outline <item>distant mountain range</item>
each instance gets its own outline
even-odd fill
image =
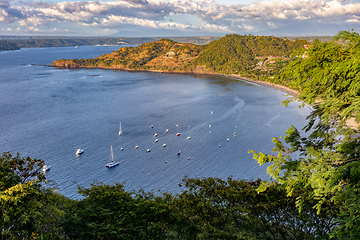
[[[157,41],[163,39],[162,37],[68,37],[38,36],[0,36],[0,50],[17,50],[21,48],[51,47],[58,47],[81,46],[104,45],[140,45],[144,43],[152,42]],[[202,37],[169,37],[165,38],[181,43],[190,43],[198,45],[203,45],[208,44],[213,41],[222,38],[217,36],[206,36]],[[314,39],[318,39],[321,41],[330,41],[332,37],[330,36],[298,36],[293,36],[282,37],[290,40],[303,39],[311,43]],[[257,36],[271,35],[263,33],[265,34],[258,34]]]
[[[59,47],[78,46],[105,45],[139,45],[145,43],[161,40],[161,37],[145,37],[141,38],[113,37],[67,37],[25,36],[0,36],[0,50],[13,50],[23,48],[50,47]],[[178,42],[187,43],[191,43],[199,45],[209,44],[210,42],[218,39],[221,37],[214,37],[210,36],[208,37],[171,37],[167,38]]]

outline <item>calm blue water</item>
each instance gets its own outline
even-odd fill
[[[275,136],[283,136],[290,123],[301,129],[305,124],[305,117],[309,112],[294,105],[285,108],[279,105],[286,97],[282,92],[266,87],[218,76],[183,75],[139,72],[131,72],[91,69],[69,70],[51,68],[46,66],[56,59],[69,58],[90,58],[116,50],[119,46],[77,47],[24,49],[17,51],[0,52],[0,151],[20,152],[22,156],[29,156],[43,160],[53,168],[47,174],[47,178],[55,180],[60,193],[73,198],[79,197],[76,184],[87,187],[96,180],[108,184],[123,182],[128,190],[138,189],[177,192],[181,191],[178,184],[184,176],[195,177],[213,177],[226,178],[230,176],[242,179],[268,179],[265,166],[259,167],[252,155],[247,153],[249,149],[271,153],[273,146],[271,139]],[[114,156],[121,165],[108,170],[104,165],[109,161],[111,144],[113,146]],[[86,151],[79,158],[75,154],[77,147]],[[118,135],[120,121],[122,125],[123,135]],[[158,135],[156,144],[154,133]],[[151,149],[151,153],[146,153],[146,149]],[[181,133],[180,137],[175,136],[177,132]],[[176,154],[180,148],[181,155]],[[236,138],[232,137],[236,131]]]

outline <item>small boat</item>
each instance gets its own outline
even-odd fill
[[[213,111],[211,111],[211,114],[213,114]]]
[[[138,146],[135,146],[135,149],[138,149]]]
[[[187,136],[187,140],[191,139],[190,135],[188,138]]]
[[[211,125],[209,125],[209,128],[211,128]]]
[[[119,136],[122,135],[121,123],[120,121],[120,125]]]
[[[162,147],[166,147],[166,144],[163,144]]]
[[[155,139],[155,143],[158,142],[158,139]]]
[[[121,151],[123,151],[123,148],[120,148]]]
[[[111,168],[116,166],[120,164],[118,163],[120,162],[114,161],[113,152],[112,146],[111,144],[111,148],[110,161],[112,161],[108,163],[104,166],[110,168]]]
[[[42,168],[43,171],[45,172],[50,170],[51,168],[51,166],[44,165]]]
[[[158,136],[156,132],[154,135],[154,137],[157,137]]]
[[[147,153],[152,151],[150,150],[152,149],[147,149],[146,151]]]
[[[178,127],[178,124],[176,124],[176,127]]]
[[[170,130],[166,129],[166,133],[170,132],[168,131]]]
[[[192,157],[188,157],[188,160],[192,159],[190,158]]]
[[[105,166],[109,168],[115,167],[115,166],[119,165],[119,162],[114,161],[114,162],[107,163]]]
[[[83,153],[84,151],[84,150],[79,148],[78,150],[77,148],[76,154],[79,155]]]
[[[227,138],[228,143],[229,142],[229,138]]]
[[[177,133],[176,136],[180,136],[180,133]]]
[[[155,126],[151,125],[149,126],[152,128]]]
[[[178,149],[177,155],[180,155],[181,151],[179,150]]]
[[[210,134],[212,134],[211,130],[209,133]]]

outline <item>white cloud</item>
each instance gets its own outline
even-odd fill
[[[328,1],[306,0],[266,0],[247,5],[222,5],[213,0],[123,0],[103,2],[94,1],[80,2],[81,1],[55,3],[39,1],[32,1],[15,5],[16,2],[0,0],[0,21],[14,27],[20,26],[35,31],[34,27],[38,27],[58,23],[66,24],[66,30],[70,25],[94,27],[103,32],[115,32],[118,27],[144,27],[156,29],[177,29],[181,31],[202,31],[227,32],[231,29],[236,32],[247,31],[255,31],[263,29],[301,23],[332,22],[340,23],[355,22],[360,14],[360,3],[335,0]],[[170,20],[173,15],[181,16],[192,15],[196,21],[190,20],[189,24],[175,22]]]

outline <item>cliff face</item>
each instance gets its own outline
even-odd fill
[[[99,57],[91,59],[86,59],[56,60],[50,66],[65,68],[102,68],[135,71],[154,71],[184,73],[199,73],[203,74],[220,73],[240,73],[251,70],[256,70],[257,56],[278,55],[282,58],[288,55],[295,50],[303,48],[304,43],[300,42],[292,42],[283,39],[271,37],[242,36],[234,34],[228,35],[221,39],[213,42],[208,45],[197,45],[189,43],[179,43],[166,39],[143,44],[137,47],[125,47],[113,52],[109,54],[105,54]]]

